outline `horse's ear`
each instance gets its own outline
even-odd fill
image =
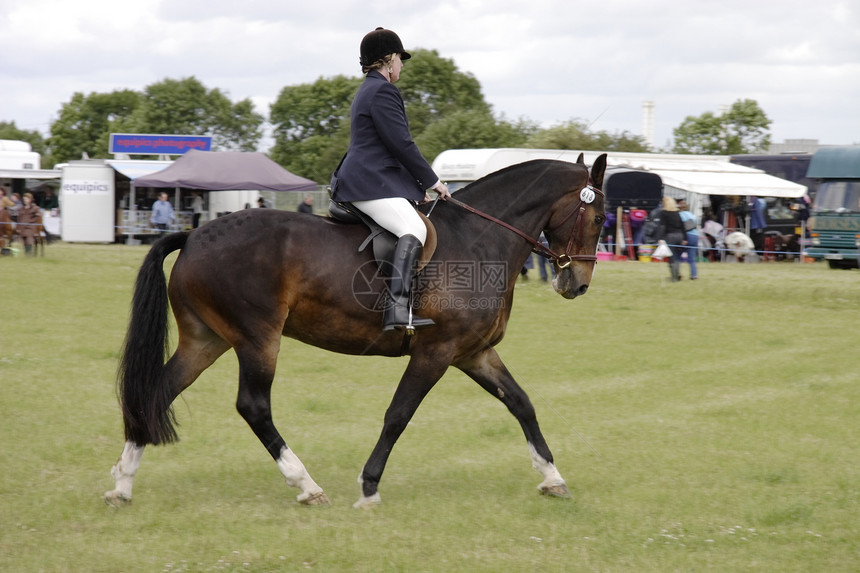
[[[577,164],[585,165],[584,157],[584,153],[581,152],[578,157],[576,161]]]
[[[591,171],[591,179],[595,187],[602,190],[607,159],[607,154],[604,153],[597,157],[592,166]]]

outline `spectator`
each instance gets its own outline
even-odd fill
[[[5,188],[0,185],[0,208],[9,208],[14,207],[15,203],[7,196]]]
[[[50,211],[59,207],[58,199],[51,188],[47,188],[44,193],[40,202],[39,205],[42,209]]]
[[[759,197],[752,197],[749,205],[750,209],[750,234],[756,249],[759,255],[764,249],[765,230],[767,226],[766,217],[766,201]]]
[[[658,233],[658,238],[665,241],[668,245],[672,252],[672,256],[669,262],[671,281],[676,282],[681,280],[680,273],[680,260],[686,246],[685,232],[676,201],[670,197],[663,197],[662,204],[662,213],[660,219],[660,227]]]
[[[23,206],[23,202],[21,197],[19,193],[13,192],[11,196],[12,205],[10,208],[10,213],[13,220],[17,221],[18,217],[18,212]]]
[[[35,255],[34,246],[37,233],[41,232],[41,212],[38,206],[34,202],[33,194],[26,192],[24,196],[22,204],[18,211],[18,221],[16,227],[18,235],[25,246],[25,254],[30,255]]]
[[[175,216],[173,207],[168,200],[168,196],[166,192],[161,192],[158,199],[153,205],[150,221],[153,226],[161,231],[167,231],[169,224],[175,220]]]
[[[548,261],[544,256],[536,255],[540,279],[544,282],[548,282],[551,274],[554,279],[556,273],[554,264]],[[543,233],[539,237],[539,242],[545,247],[549,248],[548,242]],[[549,273],[547,269],[547,268],[549,268]]]
[[[690,268],[690,280],[697,280],[697,260],[699,252],[699,236],[697,220],[695,216],[689,209],[688,203],[684,200],[680,200],[678,203],[679,212],[683,223],[686,235],[686,245],[685,250]]]
[[[304,199],[302,203],[299,204],[297,211],[302,213],[313,214],[313,195],[307,194]]]
[[[203,199],[199,192],[192,192],[192,228],[196,229],[199,227],[199,223],[204,209]]]

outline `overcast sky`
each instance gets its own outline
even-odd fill
[[[771,120],[772,141],[800,138],[818,139],[823,144],[860,144],[860,4],[855,0],[600,0],[397,0],[133,0],[0,0],[0,121],[15,121],[19,128],[48,133],[50,123],[75,91],[105,93],[124,88],[138,89],[167,78],[197,77],[208,88],[220,88],[234,101],[250,98],[264,116],[282,88],[340,74],[359,76],[358,49],[362,35],[380,25],[398,32],[406,48],[434,49],[477,78],[495,112],[513,120],[524,116],[546,127],[575,118],[591,123],[594,130],[643,134],[642,102],[655,102],[655,144],[666,147],[680,122],[746,98],[755,99]]]

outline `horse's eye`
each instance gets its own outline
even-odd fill
[[[596,225],[602,225],[606,221],[606,217],[602,215],[596,215],[594,221]]]

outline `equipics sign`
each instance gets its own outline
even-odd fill
[[[208,152],[211,148],[211,136],[193,136],[146,134],[111,134],[109,150],[111,154],[163,155],[181,155],[192,149]]]

